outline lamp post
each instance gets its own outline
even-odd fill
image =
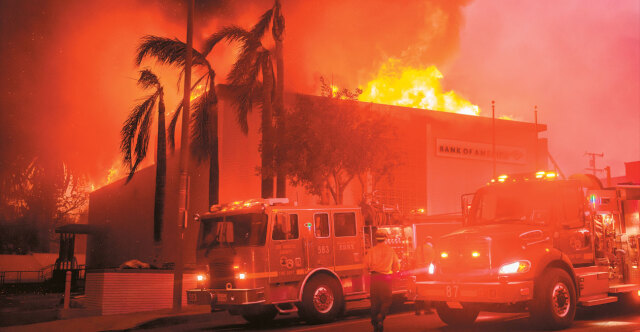
[[[192,48],[193,24],[194,0],[187,0],[188,4],[187,25],[187,37],[185,59],[184,88],[182,118],[180,157],[179,166],[180,172],[177,225],[176,254],[174,272],[173,307],[174,311],[180,311],[182,304],[183,264],[183,249],[184,233],[188,214],[189,176],[188,168],[189,164],[189,123],[191,84]]]

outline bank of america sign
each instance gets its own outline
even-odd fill
[[[468,159],[472,159],[489,161],[493,161],[493,157],[492,144],[444,139],[436,139],[436,156]],[[504,163],[525,164],[526,162],[526,150],[521,147],[517,147],[500,145],[496,145],[496,161]]]

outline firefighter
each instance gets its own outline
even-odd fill
[[[432,242],[432,236],[427,236],[418,246],[416,249],[416,260],[415,265],[416,277],[418,281],[424,280],[430,264],[434,261],[435,253]],[[426,303],[425,301],[416,300],[414,304],[415,308],[415,315],[419,315],[422,313],[428,314],[432,313],[430,308],[430,303]]]
[[[387,234],[382,230],[377,230],[375,234],[376,245],[370,249],[365,258],[365,267],[369,270],[370,274],[371,321],[375,332],[383,332],[383,322],[389,310],[392,300],[392,277],[394,272],[398,270],[399,266],[399,260],[393,248],[386,244]]]

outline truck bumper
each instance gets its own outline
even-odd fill
[[[476,283],[470,282],[432,281],[418,281],[416,284],[416,299],[426,301],[463,302],[498,303],[514,303],[533,299],[533,281],[497,282],[480,282]]]
[[[187,290],[187,304],[209,304],[213,307],[220,307],[242,305],[256,304],[265,302],[264,293],[264,288],[260,288],[256,289],[195,289]]]

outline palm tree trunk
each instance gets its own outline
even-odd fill
[[[215,84],[211,78],[209,89],[209,94],[207,98],[214,98],[210,108],[209,121],[210,128],[209,132],[211,143],[209,157],[210,157],[209,170],[209,207],[219,203],[219,151],[218,142],[219,144],[218,135],[218,119],[217,96],[215,92]]]
[[[277,72],[276,89],[276,113],[278,122],[277,125],[277,146],[278,146],[276,158],[276,177],[277,175],[276,191],[277,197],[286,197],[286,172],[283,164],[286,154],[286,145],[284,141],[284,136],[286,125],[286,113],[284,107],[284,72],[283,49],[282,33],[275,41],[276,51],[276,68]]]
[[[273,197],[274,191],[273,166],[273,145],[272,122],[273,120],[271,95],[273,87],[273,78],[272,74],[271,61],[268,56],[263,56],[262,62],[263,86],[262,125],[262,141],[261,186],[261,198],[269,198]]]
[[[161,242],[162,238],[163,217],[164,211],[166,172],[166,143],[165,120],[165,107],[163,97],[163,92],[161,89],[159,93],[158,116],[157,154],[156,173],[155,200],[154,209],[154,242]]]

